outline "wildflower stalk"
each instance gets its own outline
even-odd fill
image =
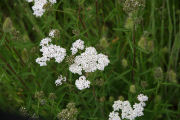
[[[21,57],[18,53],[16,49],[13,47],[12,48],[18,58],[20,59],[22,67],[23,66],[25,66],[25,64]],[[9,48],[8,44],[5,44],[7,48],[11,51],[10,46]],[[6,39],[7,43],[10,43],[8,39]]]
[[[22,58],[18,53],[16,49],[13,47],[12,48],[16,55],[20,60],[22,62],[20,62],[23,68],[25,65],[25,64]],[[5,44],[6,48],[10,51],[11,51],[11,48],[7,45],[9,44]],[[39,82],[37,80],[36,82],[39,88],[41,87]],[[9,43],[9,40],[6,39],[7,43]],[[11,65],[10,67],[12,68]],[[14,73],[14,72],[13,71],[13,73]],[[20,79],[21,79],[21,78],[20,77]]]
[[[99,27],[98,26],[99,31],[98,31],[100,35],[100,25],[98,15],[98,1],[97,0],[95,1],[96,7],[96,20],[97,24]]]
[[[93,96],[96,102],[97,104],[98,102],[98,101],[95,91],[94,83],[92,86],[93,88]],[[104,112],[102,107],[100,105],[100,110],[103,117],[104,119]]]
[[[29,89],[21,78],[21,76],[20,78],[10,65],[8,62],[7,64],[7,62],[0,53],[0,58],[6,65],[13,74],[14,72],[14,74],[20,81],[27,90],[29,90]]]
[[[84,30],[86,30],[86,26],[84,22],[82,21],[81,14],[81,7],[79,7],[78,13],[78,17],[80,22],[82,25]],[[88,37],[87,31],[86,33],[86,37]]]
[[[132,35],[133,45],[133,62],[132,75],[132,82],[136,82],[134,80],[134,72],[135,66],[136,62],[135,64],[136,54],[136,49],[135,42],[136,44],[135,35],[135,25],[133,25]]]

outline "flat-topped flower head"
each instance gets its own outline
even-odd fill
[[[104,70],[104,66],[105,68],[109,63],[110,62],[107,56],[103,54],[97,54],[97,52],[95,48],[93,47],[90,47],[86,48],[85,52],[84,52],[81,54],[75,57],[74,64],[72,64],[69,68],[69,70],[73,73],[78,73],[80,75],[82,74],[82,70],[84,70],[86,72],[93,72],[97,70]],[[74,68],[79,68],[78,71]]]
[[[47,37],[43,39],[42,39],[40,43],[41,48],[42,47],[40,50],[42,53],[42,57],[37,58],[36,61],[39,65],[40,63],[40,66],[45,66],[48,64],[45,62],[50,61],[50,59],[54,58],[56,62],[61,63],[64,59],[66,55],[66,49],[63,48],[59,46],[55,45],[54,45],[50,42],[52,41],[51,38]]]
[[[140,102],[143,102],[148,101],[148,97],[142,94],[139,94],[137,98]]]
[[[148,97],[142,94],[139,94],[141,95],[137,95],[139,96],[137,97],[140,102],[141,103],[135,103],[132,108],[131,105],[129,101],[120,101],[122,100],[115,101],[112,107],[113,107],[113,113],[112,111],[109,115],[109,120],[115,120],[117,119],[112,119],[113,117],[111,116],[115,116],[119,115],[117,113],[120,109],[121,111],[121,118],[124,119],[134,120],[137,117],[143,116],[144,115],[143,110],[144,112],[144,108],[146,104],[143,102],[148,100]]]
[[[79,50],[83,50],[84,48],[84,41],[83,41],[79,39],[75,41],[72,45],[71,49],[72,55],[75,55],[78,51]]]
[[[47,5],[47,0],[34,0],[34,5],[32,7],[33,11],[33,15],[37,16],[35,17],[40,17],[44,14],[45,10],[44,8],[43,10],[43,7],[46,3]]]
[[[82,77],[78,77],[80,78],[76,80],[75,83],[76,87],[80,90],[87,89],[85,88],[90,88],[90,81],[86,80],[86,77],[84,76],[80,76]]]
[[[114,112],[114,111],[110,113],[109,116],[109,120],[121,120],[120,116],[119,118],[119,113],[118,112]]]
[[[56,2],[56,0],[25,0],[28,2],[34,2],[34,5],[32,6],[33,14],[34,15],[37,17],[41,17],[44,13],[46,10],[44,7],[46,4],[50,3],[50,5],[57,3]]]
[[[112,105],[114,111],[118,111],[123,108],[123,102],[120,100],[116,101],[114,101],[113,107]]]

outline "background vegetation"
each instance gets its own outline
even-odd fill
[[[180,0],[146,0],[146,4],[144,9],[139,11],[135,21],[123,10],[123,0],[60,0],[40,18],[36,18],[32,13],[31,5],[24,0],[1,0],[0,3],[0,107],[3,111],[16,112],[32,118],[37,118],[38,116],[43,119],[57,119],[57,115],[64,109],[68,103],[73,102],[79,113],[75,115],[78,120],[107,120],[109,114],[112,110],[112,105],[114,100],[122,99],[131,101],[133,103],[137,101],[136,98],[138,94],[142,93],[146,94],[149,98],[143,117],[137,118],[137,120],[176,120],[180,119],[180,87],[179,83],[180,71],[179,51],[180,47]],[[91,88],[86,90],[80,91],[74,86],[74,81],[79,77],[68,71],[68,64],[65,62],[58,64],[52,61],[45,67],[41,67],[34,60],[40,56],[39,45],[41,39],[48,36],[49,30],[54,29],[60,30],[60,37],[53,42],[69,50],[72,43],[79,38],[85,41],[86,46],[94,46],[98,51],[108,55],[111,62],[103,72],[97,71],[87,75],[88,79],[92,82]],[[67,77],[67,82],[61,86],[56,87],[54,83],[60,73]],[[133,48],[137,49],[134,55]],[[135,23],[135,29],[133,29],[133,23]]]

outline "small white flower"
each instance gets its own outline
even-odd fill
[[[84,41],[83,41],[79,39],[75,41],[72,45],[71,49],[72,55],[75,55],[78,51],[78,49],[83,50],[84,48]]]
[[[103,72],[104,69],[110,62],[108,58],[109,57],[103,54],[98,54],[98,60],[97,69],[102,70]]]
[[[144,109],[143,106],[141,104],[135,103],[133,106],[134,111],[133,109],[134,114],[133,112],[133,114],[138,117],[143,116],[145,114],[143,113]]]
[[[45,37],[47,38],[42,39],[40,43],[40,46],[43,46],[41,47],[45,46],[50,45],[48,44],[52,41],[49,37]]]
[[[55,82],[56,86],[58,86],[62,85],[62,82],[66,82],[66,77],[62,77],[62,76],[61,74]]]
[[[43,6],[47,3],[47,0],[34,0],[34,6],[33,4],[32,8],[34,12],[33,13],[36,17],[40,17],[44,14],[45,10],[44,8],[43,10]]]
[[[50,31],[49,35],[52,39],[53,38],[55,37],[55,31],[57,30],[54,29]]]
[[[114,112],[114,111],[110,113],[109,116],[109,120],[121,120],[120,116],[119,118],[119,113],[118,112]]]
[[[33,2],[33,0],[25,0],[28,2]]]
[[[118,111],[123,108],[123,101],[117,100],[119,101],[114,101],[113,107],[112,105],[114,111]]]
[[[143,102],[148,101],[148,97],[142,94],[139,94],[137,98],[140,102]]]
[[[87,89],[85,88],[90,88],[90,81],[86,80],[86,77],[84,76],[80,76],[82,77],[78,77],[80,78],[76,80],[75,83],[76,87],[80,90]]]
[[[76,64],[71,64],[73,65],[70,65],[69,69],[72,73],[76,73],[80,75],[82,75],[82,67]]]
[[[37,58],[36,61],[39,65],[40,63],[40,66],[46,66],[47,65],[46,62],[47,61],[51,60],[50,59],[46,57],[39,57],[41,58]]]
[[[52,4],[54,4],[58,1],[54,0],[50,0],[48,1]]]

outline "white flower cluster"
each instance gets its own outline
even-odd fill
[[[51,5],[56,3],[56,0],[25,0],[28,2],[34,2],[34,5],[32,7],[33,13],[36,17],[40,17],[44,14],[45,10],[44,8],[43,8],[45,4],[50,3]]]
[[[69,69],[72,73],[76,73],[80,75],[82,75],[82,71],[84,70],[86,72],[93,72],[97,70],[104,70],[104,68],[108,65],[110,61],[109,62],[108,56],[105,55],[100,53],[99,55],[94,47],[87,47],[84,52],[79,55],[76,56],[74,60],[74,63],[70,65]],[[82,76],[78,79],[80,80],[76,80],[76,86],[79,90],[83,90],[83,89],[91,87],[90,86],[90,81],[87,81],[85,77],[86,76]],[[84,43],[85,42],[79,39],[80,40],[76,40],[72,45],[71,49],[72,55],[75,55],[78,51],[79,50],[83,50],[85,48]]]
[[[78,78],[75,82],[76,87],[80,90],[87,89],[85,88],[90,88],[90,81],[86,80],[86,77],[84,76],[80,76],[79,79]]]
[[[93,72],[97,70],[104,70],[104,66],[105,68],[109,63],[110,62],[107,56],[103,54],[97,54],[97,52],[95,48],[93,47],[87,47],[85,51],[81,54],[75,57],[74,63],[71,65],[70,65],[69,69],[72,73],[76,73],[80,75],[82,74],[82,70],[84,70],[86,72]]]
[[[120,116],[119,118],[119,113],[118,112],[114,112],[114,111],[110,113],[109,116],[109,120],[121,120]]]
[[[55,45],[54,46],[51,42],[50,44],[51,40],[52,42],[51,38],[47,37],[43,39],[42,39],[40,43],[41,48],[42,47],[40,50],[42,53],[42,57],[36,59],[36,61],[39,65],[40,63],[40,66],[45,66],[48,64],[45,62],[50,61],[50,59],[54,58],[56,62],[61,63],[64,59],[66,55],[66,49],[63,48],[59,46]]]
[[[83,41],[79,39],[75,41],[72,45],[71,49],[72,55],[75,55],[78,51],[78,49],[83,50],[84,48],[84,41]]]
[[[120,110],[122,111],[121,116],[122,119],[126,119],[133,120],[137,117],[143,116],[144,115],[143,110],[144,112],[144,107],[146,106],[145,101],[148,101],[148,97],[142,94],[141,94],[139,95],[138,95],[137,99],[138,99],[140,103],[136,103],[132,106],[134,107],[132,109],[131,105],[129,101],[120,101],[122,100],[115,101],[112,107],[113,107],[113,113],[112,111],[109,115],[109,120],[121,120],[119,116],[118,115],[118,111]]]
[[[87,47],[84,52],[79,55],[77,55],[73,61],[74,63],[69,66],[69,70],[73,73],[78,73],[76,74],[82,75],[82,71],[84,70],[86,72],[93,72],[97,70],[104,70],[104,69],[109,63],[110,62],[107,56],[101,53],[99,55],[94,47]],[[49,34],[50,37],[47,37],[41,40],[40,45],[42,47],[40,50],[42,53],[42,57],[36,59],[36,62],[41,66],[45,66],[47,65],[47,61],[49,61],[53,58],[54,58],[56,62],[61,63],[64,59],[66,55],[66,49],[56,45],[54,45],[50,42],[52,41],[51,38],[54,38],[55,30],[51,30]],[[90,81],[86,80],[86,78],[85,76],[81,76],[75,83],[76,87],[80,90],[91,87],[90,86]],[[79,39],[72,44],[71,51],[73,56],[74,55],[78,52],[78,50],[82,50],[85,48],[84,43],[85,42]],[[62,77],[59,77],[55,84],[57,85],[61,85]]]
[[[63,77],[61,74],[55,82],[56,86],[58,86],[62,85],[62,82],[66,82],[66,77]]]

